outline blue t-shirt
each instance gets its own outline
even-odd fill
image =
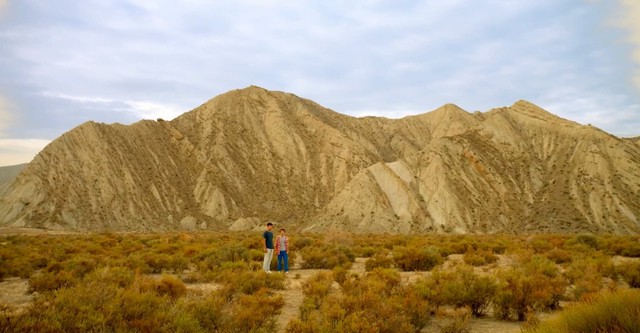
[[[263,235],[263,238],[265,238],[265,245],[267,249],[272,249],[274,248],[273,241],[273,233],[270,231],[265,231]]]

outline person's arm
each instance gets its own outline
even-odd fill
[[[263,233],[264,243],[264,250],[263,250],[266,254],[267,250],[267,237],[266,232]]]

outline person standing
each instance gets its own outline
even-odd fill
[[[286,232],[284,228],[280,228],[280,234],[276,237],[275,244],[275,250],[277,254],[277,263],[278,261],[277,268],[279,273],[283,268],[286,275],[289,270],[288,264],[288,260],[289,240],[285,233]]]
[[[273,225],[270,221],[267,225],[267,230],[263,233],[264,243],[264,255],[263,268],[266,273],[271,273],[270,267],[274,251],[273,234],[271,231],[273,227]]]

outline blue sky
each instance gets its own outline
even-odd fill
[[[131,123],[141,119],[173,118],[226,91],[252,85],[294,93],[338,112],[355,116],[374,115],[394,118],[427,112],[451,101],[470,112],[510,105],[524,98],[564,118],[598,127],[617,136],[640,136],[640,0],[579,0],[317,1],[198,1],[137,0],[133,1],[0,0],[0,166],[27,162],[51,140],[85,121]]]

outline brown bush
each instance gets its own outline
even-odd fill
[[[494,263],[499,259],[492,251],[488,250],[468,250],[463,256],[463,260],[466,264],[474,266],[481,266],[489,264]]]
[[[305,289],[306,298],[303,302],[299,319],[292,320],[287,327],[287,332],[417,332],[426,325],[429,319],[430,309],[427,302],[409,288],[401,287],[400,282],[400,277],[397,271],[377,269],[360,278],[347,279],[343,285],[343,297],[329,294],[330,288],[329,278],[320,274],[313,278]]]
[[[557,269],[553,263],[544,258],[535,256],[530,263],[525,263],[523,267],[508,269],[497,274],[501,282],[494,300],[495,307],[494,313],[498,319],[516,319],[522,321],[526,319],[526,313],[532,309],[538,311],[557,308],[568,284],[565,278],[558,273]]]
[[[490,305],[498,288],[498,284],[494,277],[486,276],[481,276],[475,273],[472,267],[466,266],[461,266],[452,271],[433,270],[432,275],[417,282],[414,287],[418,293],[428,300],[432,304],[437,307],[445,305],[453,306],[459,308],[469,308],[471,312],[474,316],[482,316]]]
[[[394,262],[393,258],[392,258],[387,255],[383,253],[377,253],[365,261],[365,270],[370,271],[376,268],[394,268]]]
[[[432,248],[401,247],[400,247],[396,247],[393,252],[394,260],[397,267],[404,271],[428,271],[438,265],[441,265],[444,261],[442,257],[436,249]]]
[[[624,281],[628,283],[630,287],[635,288],[640,288],[640,262],[631,263],[627,263],[621,264],[617,267],[617,271],[624,280]]]

